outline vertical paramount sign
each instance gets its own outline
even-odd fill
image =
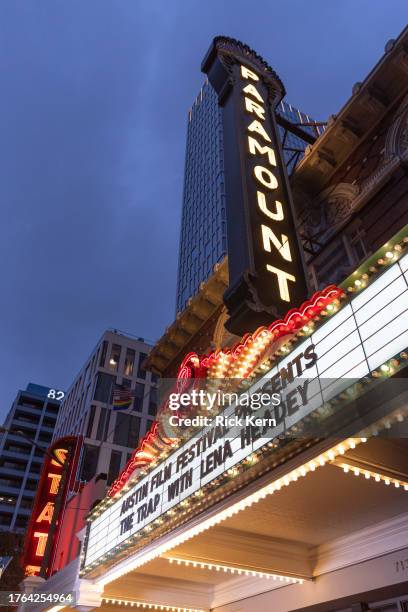
[[[202,68],[218,95],[218,101],[223,110],[223,132],[224,162],[227,204],[228,250],[230,285],[224,297],[229,316],[226,326],[232,332],[240,335],[283,316],[291,306],[299,305],[308,296],[303,262],[295,228],[293,208],[286,169],[281,150],[274,111],[276,106],[285,94],[284,87],[276,73],[250,48],[235,40],[223,37],[216,37],[202,63]]]

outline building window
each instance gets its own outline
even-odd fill
[[[11,522],[12,516],[11,514],[6,514],[2,513],[1,515],[0,513],[0,525],[4,527],[9,527]]]
[[[339,237],[329,245],[321,252],[313,265],[314,274],[315,274],[319,289],[332,283],[337,284],[344,280],[349,273],[351,264],[343,238]]]
[[[38,423],[38,419],[39,417],[34,415],[28,414],[23,413],[25,412],[20,411],[16,411],[15,414],[14,419],[20,422],[35,425]]]
[[[48,401],[46,408],[46,412],[49,412],[53,414],[58,414],[59,410],[59,405],[53,404],[49,402]]]
[[[136,383],[136,385],[134,391],[134,396],[133,409],[137,411],[142,411],[143,407],[144,393],[145,386],[141,383]]]
[[[105,373],[99,372],[97,377],[97,381],[94,396],[94,400],[99,401],[105,403],[111,403],[115,378],[114,376]]]
[[[113,450],[111,454],[109,467],[107,479],[107,485],[109,486],[112,484],[119,474],[122,454],[119,452]]]
[[[39,474],[42,466],[40,464],[36,465],[37,464],[32,463],[29,469],[29,472],[33,474]]]
[[[29,516],[24,516],[18,515],[15,522],[15,527],[17,528],[21,528],[25,529],[27,526]]]
[[[6,478],[0,477],[0,485],[1,487],[14,488],[21,488],[22,484],[22,479],[20,478],[14,477]],[[35,490],[36,486],[34,486]],[[29,488],[28,485],[27,488]]]
[[[22,395],[19,401],[19,405],[35,409],[39,409],[41,410],[43,406],[43,402],[40,400],[34,400],[34,399],[23,396]]]
[[[119,363],[121,351],[121,346],[116,344],[113,344],[111,350],[108,367],[111,371],[117,371]]]
[[[106,419],[108,418],[109,410],[106,408],[100,408],[100,412],[99,419],[96,436],[96,439],[102,441],[104,435],[106,423]]]
[[[146,375],[146,372],[142,367],[143,362],[146,360],[147,356],[147,354],[141,352],[139,355],[138,369],[137,376],[138,378],[145,379]]]
[[[105,427],[103,436],[103,440],[106,441],[108,437],[108,436],[111,432],[109,431],[109,427],[111,414],[111,410],[108,410],[105,422]]]
[[[126,447],[133,448],[137,446],[139,440],[140,428],[140,417],[128,414],[118,412],[116,416],[116,424],[113,443]]]
[[[99,366],[101,367],[105,367],[105,364],[107,349],[108,344],[107,341],[104,341],[102,347],[101,353],[100,355]]]
[[[84,448],[82,464],[81,473],[81,480],[88,481],[94,477],[96,473],[99,454],[99,447],[90,445],[85,445]]]
[[[44,442],[48,444],[50,443],[52,438],[52,434],[50,433],[44,432],[40,432],[40,433],[38,436],[38,441]]]
[[[28,509],[32,508],[34,500],[30,498],[24,497],[23,497],[20,502],[20,507],[23,508]]]
[[[53,419],[49,417],[43,417],[42,425],[45,427],[47,427],[53,429],[55,424],[55,419]]]
[[[155,388],[151,388],[150,390],[149,401],[148,413],[152,416],[156,416],[157,412],[158,404],[157,393],[157,389]]]
[[[352,249],[356,264],[357,264],[361,261],[367,257],[367,251],[365,247],[364,240],[364,234],[365,236],[364,230],[360,227],[359,227],[350,232],[349,241]]]
[[[134,363],[135,359],[135,350],[131,349],[128,348],[126,352],[124,371],[125,376],[133,376]]]
[[[95,406],[93,405],[92,404],[90,409],[86,433],[86,437],[90,438],[92,437],[92,433],[93,425],[95,414]]]
[[[27,445],[22,444],[15,442],[6,442],[4,449],[6,451],[19,453],[25,455],[29,455],[31,451],[31,447]]]
[[[0,468],[15,470],[24,472],[27,464],[25,461],[21,462],[16,460],[6,459],[0,459]]]
[[[26,482],[25,488],[28,490],[32,490],[33,491],[37,490],[38,486],[38,480],[30,479],[29,478]]]

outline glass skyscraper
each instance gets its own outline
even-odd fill
[[[218,105],[216,92],[206,80],[188,113],[188,120],[185,169],[176,302],[176,311],[180,313],[186,306],[189,298],[197,293],[201,282],[207,279],[211,274],[215,263],[223,259],[227,251],[227,239],[223,158],[223,139],[221,110]],[[278,126],[285,145],[284,154],[289,172],[297,161],[296,151],[305,149],[307,143],[292,133]],[[281,102],[276,111],[292,123],[310,123],[312,119],[286,102]],[[319,134],[318,127],[303,127],[315,136]]]

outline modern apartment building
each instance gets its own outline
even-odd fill
[[[212,273],[214,264],[223,259],[227,251],[227,239],[223,158],[223,137],[221,111],[217,99],[217,95],[211,85],[206,81],[189,111],[188,118],[184,185],[178,271],[176,306],[177,312],[183,311],[189,298],[197,293],[201,282],[207,279]],[[291,171],[303,154],[307,143],[298,136],[279,126],[288,171]],[[278,105],[277,113],[292,123],[304,125],[303,130],[308,132],[313,136],[319,136],[322,128],[306,125],[313,122],[312,118],[283,101]]]
[[[44,453],[51,441],[64,392],[56,389],[30,383],[25,390],[18,391],[16,398],[4,422],[4,427],[7,431],[1,435],[0,442],[0,530],[21,533],[25,531],[38,485]]]
[[[67,392],[59,413],[54,435],[54,439],[67,435],[84,435],[84,441],[79,478],[87,482],[97,474],[107,473],[107,485],[111,484],[128,460],[139,441],[150,427],[156,414],[156,381],[154,375],[143,370],[142,365],[151,347],[143,338],[134,338],[114,330],[109,330],[104,333]],[[116,411],[112,407],[112,399],[115,385],[120,385],[131,390],[134,397],[130,408]]]

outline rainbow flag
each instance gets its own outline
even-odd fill
[[[113,410],[121,410],[129,408],[132,405],[134,393],[131,389],[122,385],[115,385],[113,392],[113,399],[112,404]]]

